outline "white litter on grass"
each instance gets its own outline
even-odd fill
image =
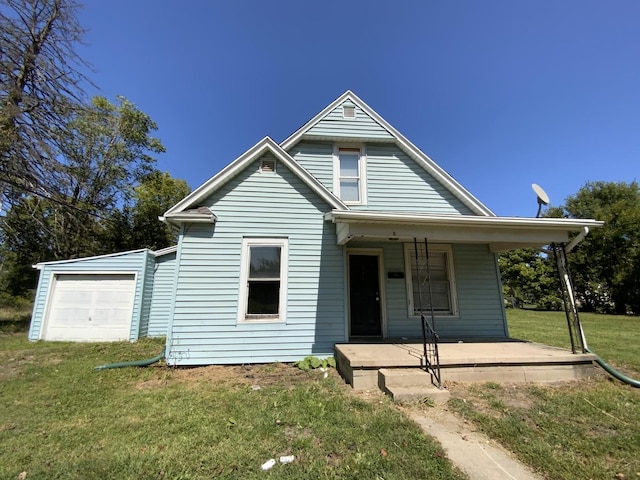
[[[251,386],[252,391],[256,391],[261,389],[262,388],[258,385],[252,385],[252,388]]]
[[[322,367],[320,367],[320,371],[323,372],[323,377],[325,380],[328,376],[328,372],[326,368]]]
[[[281,456],[279,459],[282,464],[292,463],[295,459],[294,455],[289,455],[287,456]]]
[[[274,459],[270,459],[261,465],[261,469],[264,471],[266,471],[270,469],[276,464],[276,460]]]

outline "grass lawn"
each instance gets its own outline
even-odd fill
[[[109,362],[147,358],[160,351],[164,342],[156,340],[114,344],[28,343],[24,334],[0,336],[0,478],[16,479],[21,472],[27,472],[27,479],[78,479],[101,478],[134,479],[288,478],[417,479],[461,479],[465,477],[451,466],[438,444],[423,435],[420,430],[387,400],[365,401],[352,394],[333,370],[326,380],[320,371],[305,372],[283,364],[185,369],[170,369],[161,366],[142,369],[129,368],[96,372],[92,367]],[[259,467],[268,459],[290,454],[296,456],[292,464],[277,464],[265,473]]]
[[[453,386],[450,406],[456,411],[474,422],[481,430],[502,443],[524,461],[549,479],[628,479],[640,477],[640,391],[603,375],[598,375],[593,379],[550,386],[530,385],[500,385],[493,383]],[[609,363],[635,378],[640,378],[640,318],[589,314],[582,314],[581,318],[590,347]],[[564,313],[509,310],[508,317],[511,336],[568,348],[569,342]]]
[[[27,331],[31,317],[32,307],[31,302],[20,302],[20,305],[12,306],[5,305],[0,307],[0,333],[10,333],[20,331]]]

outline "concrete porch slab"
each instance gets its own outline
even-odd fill
[[[595,355],[589,354],[576,354],[564,349],[536,343],[505,340],[507,341],[445,343],[439,343],[439,352],[442,380],[463,382],[484,381],[511,382],[549,382],[584,378],[593,374]],[[418,343],[394,343],[361,343],[339,344],[335,346],[338,369],[345,379],[355,389],[370,389],[377,388],[378,380],[378,369],[383,368],[419,368],[423,366],[422,344]]]

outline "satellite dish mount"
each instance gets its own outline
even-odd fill
[[[550,201],[548,196],[544,189],[537,184],[533,183],[531,186],[533,190],[537,197],[538,209],[536,214],[536,218],[539,218],[541,211],[543,205],[548,205]]]

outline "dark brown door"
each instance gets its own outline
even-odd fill
[[[353,255],[349,256],[349,281],[350,303],[350,333],[351,337],[366,336],[382,336],[381,319],[381,298],[379,272],[379,257],[375,255]]]

